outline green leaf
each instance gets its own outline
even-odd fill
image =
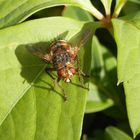
[[[105,47],[101,45],[95,36],[93,37],[92,50],[91,73],[91,81],[89,87],[90,89],[87,103],[86,108],[86,113],[95,112],[103,110],[113,105],[115,101],[116,105],[119,101],[118,96],[119,91],[116,85],[117,85],[116,66],[116,59]]]
[[[106,109],[110,107],[114,104],[113,100],[111,99],[103,93],[99,91],[98,87],[94,85],[91,83],[89,83],[89,90],[90,88],[89,94],[87,100],[86,107],[86,111],[84,112],[89,113],[98,112]]]
[[[109,126],[111,127],[107,127],[105,131],[106,139],[107,140],[134,140],[132,138],[122,131],[115,127]]]
[[[3,140],[26,140],[33,140],[35,133],[37,129],[36,128],[36,118],[37,120],[36,113],[37,113],[36,106],[36,97],[34,91],[33,93],[33,89],[31,89],[18,103],[16,106],[8,116],[2,125],[1,124],[0,131],[0,139]]]
[[[70,6],[67,7],[66,6],[63,12],[63,16],[66,17],[68,17],[82,21],[93,21],[93,18],[89,13],[82,9],[78,7]]]
[[[106,15],[110,15],[111,13],[111,8],[112,0],[101,0],[102,4],[103,4],[105,9]]]
[[[120,19],[125,20],[127,20],[128,22],[128,19],[130,23],[134,25],[132,26],[134,26],[139,29],[140,25],[140,11],[138,11],[138,12],[130,14],[126,16],[120,18]]]
[[[120,12],[127,0],[116,0],[116,3],[113,15],[113,17],[117,17],[118,16]]]
[[[103,16],[101,12],[100,12],[94,7],[90,1],[91,0],[83,0],[85,1],[81,0],[77,0],[77,2],[81,5],[79,7],[83,9],[88,11],[89,12],[98,19],[100,20],[103,19],[104,16]],[[76,6],[75,4],[74,6]]]
[[[139,4],[140,4],[140,1],[138,0],[129,0],[127,1],[133,2]]]
[[[123,14],[124,12],[126,16],[131,14],[134,13],[136,14],[139,10],[140,8],[140,4],[134,3],[130,1],[128,1],[123,8]],[[133,18],[133,17],[132,16],[132,18]]]
[[[113,20],[114,34],[115,39],[117,44],[118,50],[118,59],[117,57],[118,65],[118,83],[123,82],[125,90],[126,99],[127,111],[131,129],[132,129],[134,136],[135,137],[139,132],[140,134],[140,112],[139,108],[140,104],[140,88],[139,84],[140,78],[140,56],[139,52],[140,48],[140,23],[139,25],[140,17],[140,13],[138,17],[138,15],[134,16],[134,19],[126,20],[121,20],[117,19]]]
[[[106,95],[103,91],[99,91],[98,86],[99,85],[94,85],[91,81],[89,84],[89,91],[88,98],[86,106],[86,113],[88,113],[100,111],[105,109],[113,105],[114,103],[112,99]],[[92,17],[86,12],[81,9],[76,7],[70,7],[72,6],[68,7],[64,10],[63,15],[69,17],[81,20],[89,21],[92,20]],[[103,46],[100,45],[96,37],[93,40],[93,48],[92,55],[96,57],[96,58],[93,58],[92,66],[94,64],[102,64],[98,66],[95,66],[95,69],[102,66],[103,61],[104,61],[102,56],[104,51],[103,50]],[[114,60],[113,64],[115,65],[112,67],[116,67],[116,61]],[[106,52],[110,55],[110,54],[106,49]],[[112,58],[115,59],[115,58],[111,55]],[[91,68],[94,69],[94,66]],[[109,63],[108,67],[109,69],[109,65],[110,65]],[[109,59],[111,60],[110,62],[113,60]],[[99,26],[101,25],[96,25]],[[95,59],[95,61],[93,60]],[[103,69],[105,69],[104,67]]]
[[[26,48],[31,46],[40,47],[45,47],[50,46],[48,42],[58,37],[64,39],[69,40],[81,34],[82,35],[86,28],[90,28],[92,32],[94,29],[92,23],[79,22],[71,19],[60,17],[55,17],[53,18],[47,18],[35,20],[11,27],[1,30],[0,31],[0,60],[0,75],[1,79],[0,86],[0,122],[1,126],[0,131],[0,140],[13,140],[17,139],[24,140],[30,140],[34,139],[38,140],[56,140],[54,139],[61,140],[65,139],[69,140],[73,139],[75,140],[79,140],[80,138],[82,123],[85,108],[86,100],[86,96],[87,90],[78,86],[80,84],[76,75],[72,80],[72,84],[68,84],[62,81],[60,83],[64,89],[68,97],[68,101],[64,102],[61,89],[56,85],[53,88],[54,82],[50,77],[50,76],[45,73],[44,69],[46,66],[46,64],[36,57],[31,54]],[[86,62],[86,65],[82,65],[85,71],[83,72],[88,72],[90,69],[90,62],[83,59],[87,53],[90,61],[90,46],[85,49],[81,49],[80,52],[81,56],[81,60],[83,64]],[[55,77],[56,73],[53,73]]]
[[[5,1],[0,1],[0,28],[8,27],[9,26],[14,25],[21,22],[34,13],[42,9],[43,9],[56,6],[65,5],[72,5],[77,6],[86,10],[93,14],[93,15],[99,19],[102,19],[103,17],[103,15],[91,4],[90,0],[55,0],[21,0],[23,1],[16,0],[10,1],[12,0],[7,0]]]

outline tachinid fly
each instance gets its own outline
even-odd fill
[[[79,66],[78,64],[79,62],[78,57],[78,53],[80,49],[85,43],[88,39],[90,34],[91,34],[91,31],[87,30],[83,35],[79,41],[76,46],[72,46],[70,43],[65,40],[59,40],[52,42],[48,48],[48,53],[43,52],[43,53],[37,49],[31,51],[31,53],[39,57],[46,62],[52,64],[52,68],[46,68],[46,72],[57,71],[58,78],[57,80],[57,84],[61,79],[63,80],[68,83],[69,83],[74,75],[78,75],[79,76],[81,75],[81,71]],[[75,65],[76,61],[77,63],[78,62],[76,67]],[[64,95],[66,98],[65,94]],[[60,88],[60,85],[59,86]],[[61,88],[62,90],[62,87]]]

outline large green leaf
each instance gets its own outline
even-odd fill
[[[95,82],[97,82],[96,84],[91,82],[89,84],[89,92],[86,105],[86,113],[88,113],[100,111],[105,109],[113,105],[114,102],[108,94],[108,91],[110,95],[110,91],[106,90],[106,87],[103,87],[102,83],[101,85],[98,78],[97,79],[93,76],[91,79],[95,78]],[[99,68],[103,69],[100,71],[103,71],[107,74],[105,69],[107,69],[108,72],[112,70],[112,69],[116,69],[116,61],[114,57],[106,50],[101,46],[96,37],[94,37],[92,41],[92,69],[93,71],[98,69],[98,73],[94,74],[100,75],[100,78],[103,79],[102,74],[100,74],[100,72]],[[91,16],[85,11],[77,7],[73,7],[72,6],[68,7],[64,10],[63,15],[67,17],[75,18],[79,20],[83,20],[88,21],[92,20]],[[103,54],[107,53],[110,57],[110,59],[108,62],[103,58]],[[111,85],[112,81],[111,83],[109,83],[107,84]],[[115,80],[117,84],[117,80],[114,79]],[[99,25],[97,24],[97,26],[101,26]],[[111,69],[108,67],[112,67]],[[114,74],[115,75],[116,75],[115,71]],[[107,67],[107,68],[104,67],[108,66]],[[114,90],[113,93],[115,90],[114,88]],[[108,59],[107,57],[106,59]],[[107,92],[107,96],[106,94]],[[105,80],[104,81],[105,83]],[[116,87],[116,84],[115,85]]]
[[[140,4],[135,3],[130,1],[128,1],[123,8],[123,14],[128,15],[134,13],[138,13],[136,12],[140,11]],[[139,2],[140,2],[140,1],[139,0]],[[133,18],[133,17],[132,16],[132,18]]]
[[[91,112],[95,112],[103,110],[113,105],[115,101],[118,102],[118,97],[115,95],[118,95],[119,90],[117,89],[116,66],[116,60],[114,56],[103,46],[101,45],[95,36],[94,35],[92,42],[92,52],[91,75],[90,89],[89,93],[88,100],[86,107],[86,111],[87,113]]]
[[[138,4],[140,4],[140,1],[138,0],[127,0]]]
[[[13,25],[18,23],[24,20],[31,15],[36,12],[42,9],[51,7],[55,6],[64,5],[72,5],[77,6],[86,10],[93,14],[96,17],[100,19],[104,18],[103,17],[103,15],[91,4],[90,0],[55,0],[21,0],[23,1],[15,0],[8,0],[4,1],[0,1],[0,28],[1,28]]]
[[[140,134],[140,108],[139,110],[140,102],[140,76],[140,50],[140,23],[140,13],[139,13],[134,16],[133,15],[134,19],[125,17],[125,19],[123,20],[117,19],[113,20],[114,34],[115,39],[117,44],[118,50],[118,69],[118,83],[123,82],[125,90],[126,97],[126,101],[128,116],[131,128],[135,137],[139,132]]]
[[[0,131],[0,139],[3,140],[26,140],[33,140],[34,136],[35,136],[36,128],[36,118],[37,120],[36,113],[37,113],[36,106],[36,98],[33,87],[25,96],[25,97],[20,100],[20,101],[13,110],[8,116],[2,125],[1,124]]]
[[[106,139],[107,140],[134,140],[132,138],[122,131],[115,127],[111,126],[109,127],[107,127],[105,131]]]
[[[113,87],[117,87],[116,86],[117,81],[114,75],[114,79],[113,77],[114,85],[113,86],[109,86],[113,83],[109,80],[113,78],[109,78],[109,74],[116,75],[116,60],[111,53],[107,50],[99,43],[98,39],[94,36],[92,42],[92,71],[94,71],[94,72],[90,74],[94,76],[91,77],[92,81],[97,82],[96,84],[91,82],[89,84],[89,92],[86,105],[86,113],[97,112],[105,109],[113,105],[114,103],[113,99],[111,97],[112,92],[114,92],[117,90]],[[92,19],[89,14],[85,11],[76,7],[68,7],[64,10],[63,15],[65,16],[78,19],[81,20],[86,20],[84,21],[92,20]],[[105,82],[108,81],[108,83],[109,91],[106,86],[105,88],[103,83],[107,83]],[[94,23],[94,26],[101,26],[99,25]],[[104,59],[103,55],[108,55],[108,57],[105,57]],[[95,73],[95,71],[98,71],[98,73]],[[102,75],[104,72],[104,76]],[[107,74],[108,72],[108,76]],[[102,84],[101,82],[102,80]]]
[[[87,24],[84,22],[79,22],[71,19],[60,17],[55,17],[53,18],[46,18],[32,21],[4,29],[0,31],[0,60],[0,75],[1,79],[0,86],[0,122],[1,126],[0,131],[0,139],[3,140],[20,140],[34,140],[32,139],[41,140],[61,140],[65,139],[70,140],[79,140],[81,132],[82,121],[85,107],[87,90],[78,86],[80,84],[78,79],[76,76],[72,80],[73,84],[67,84],[62,81],[61,83],[68,97],[68,101],[65,103],[62,97],[62,91],[57,86],[53,87],[54,83],[52,80],[44,71],[46,64],[36,57],[31,54],[26,48],[31,46],[38,47],[45,47],[49,46],[47,42],[52,40],[57,37],[64,39],[69,40],[76,37],[82,33],[79,31],[83,31],[87,28],[93,29],[92,23]],[[87,54],[90,60],[90,46],[80,50],[82,56],[81,58],[82,64],[86,63],[83,68],[87,73],[90,69],[90,62],[82,58],[86,58]],[[25,96],[23,99],[23,95]]]
[[[78,7],[72,6],[68,6],[67,8],[66,6],[63,12],[63,15],[64,17],[68,17],[82,21],[93,21],[93,19],[92,15],[91,15],[86,11]]]

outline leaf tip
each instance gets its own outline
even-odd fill
[[[133,138],[135,139],[138,134],[140,134],[140,130],[139,129],[135,131],[133,131]]]
[[[118,87],[119,85],[121,82],[122,81],[118,81],[117,84]]]

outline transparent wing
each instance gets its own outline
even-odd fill
[[[74,46],[80,47],[84,46],[85,43],[89,40],[93,33],[93,29],[88,27],[84,27],[81,31],[71,38],[70,41],[73,47]]]
[[[92,34],[92,30],[91,29],[87,29],[83,31],[80,37],[79,41],[77,45],[77,47],[81,47],[84,46],[84,45],[89,39]]]
[[[45,60],[46,54],[47,54],[46,51],[45,51],[40,47],[34,46],[30,46],[27,48],[29,51],[30,52],[34,55],[44,60]]]

